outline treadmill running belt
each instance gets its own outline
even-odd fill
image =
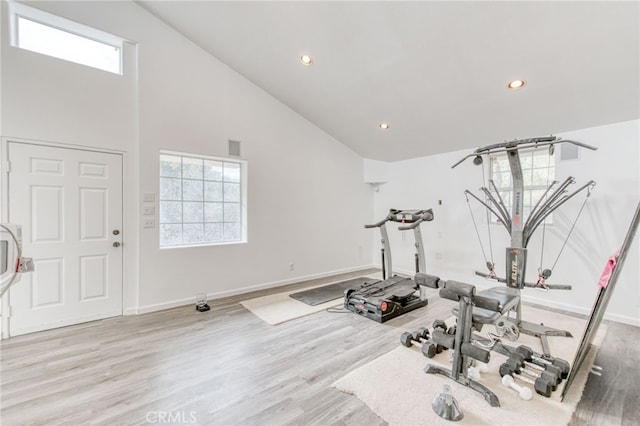
[[[344,291],[351,288],[356,289],[360,288],[365,282],[377,282],[377,279],[363,277],[359,277],[345,281],[296,293],[290,294],[291,297],[304,303],[313,306],[327,302],[331,300],[340,299],[344,297]]]

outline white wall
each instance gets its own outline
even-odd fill
[[[599,147],[596,152],[581,150],[580,159],[557,162],[556,174],[558,181],[570,176],[576,177],[575,189],[592,178],[597,184],[548,283],[564,283],[573,285],[573,291],[540,292],[532,289],[524,290],[526,300],[583,313],[590,311],[597,291],[596,284],[607,258],[621,245],[640,197],[640,183],[639,120],[569,132],[557,135]],[[482,184],[482,169],[468,161],[452,170],[450,166],[474,150],[467,150],[391,163],[390,179],[375,196],[375,219],[384,217],[389,208],[433,208],[435,219],[422,226],[428,272],[446,279],[462,280],[484,288],[495,284],[473,275],[474,269],[487,272],[463,191],[467,189],[475,193]],[[640,274],[639,249],[640,236],[636,238],[607,311],[607,318],[640,325],[640,296],[637,278]],[[554,225],[547,228],[544,267],[550,268],[585,197],[579,195],[554,212]],[[395,269],[404,273],[413,271],[413,248],[412,234],[407,233],[403,241],[400,231],[390,232]],[[498,274],[504,276],[504,250],[509,243],[509,237],[503,227],[492,226],[494,260]],[[541,227],[529,245],[527,280],[535,282],[540,261]],[[482,207],[472,199],[471,203],[488,257],[489,249],[486,223]],[[378,261],[379,242],[375,249],[375,260]]]
[[[42,2],[32,5],[136,42],[138,73],[131,74],[131,85],[127,86],[118,77],[9,47],[4,33],[2,60],[2,135],[119,149],[135,160],[125,172],[130,178],[124,190],[132,202],[125,214],[131,217],[133,241],[125,243],[127,260],[138,269],[126,283],[128,294],[124,304],[128,312],[145,311],[193,302],[196,293],[206,292],[215,297],[366,266],[372,263],[369,235],[361,227],[370,219],[372,208],[371,189],[362,182],[362,158],[155,18],[133,2]],[[242,157],[249,163],[248,198],[248,243],[242,244],[159,250],[157,229],[141,229],[142,193],[158,191],[158,152],[162,149],[220,156],[227,155],[227,139],[241,140]],[[295,263],[295,271],[289,271],[289,262]]]

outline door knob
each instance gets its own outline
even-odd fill
[[[121,243],[119,242],[113,242],[113,247],[117,247],[121,246]]]

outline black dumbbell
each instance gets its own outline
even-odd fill
[[[501,376],[509,375],[523,382],[532,384],[534,385],[534,389],[537,393],[546,397],[550,397],[552,392],[551,387],[551,383],[545,379],[539,378],[535,380],[526,377],[519,374],[520,369],[516,368],[508,363],[504,363],[499,367],[499,372]]]
[[[430,358],[434,357],[437,353],[436,348],[437,345],[433,342],[424,337],[424,332],[419,331],[412,333],[406,332],[402,334],[400,340],[402,345],[406,347],[410,347],[413,345],[421,348],[421,352],[425,357]],[[427,337],[428,335],[428,329],[427,331]]]
[[[430,334],[427,328],[422,327],[412,334],[416,341],[420,338],[426,341],[421,345],[421,351],[424,356],[428,358],[433,358],[438,352],[438,345],[430,339]]]
[[[562,380],[562,373],[559,368],[552,365],[547,365],[543,366],[530,362],[519,352],[512,352],[508,358],[518,362],[522,367],[528,367],[536,371],[541,372],[545,372],[547,378],[554,381],[556,387]],[[553,389],[555,392],[555,387]]]
[[[429,339],[430,336],[429,329],[425,327],[422,327],[412,334],[415,334],[420,337],[424,339]]]
[[[568,362],[562,359],[558,358],[548,357],[544,357],[539,354],[535,353],[531,348],[527,346],[521,345],[516,348],[517,352],[523,355],[526,360],[541,366],[552,366],[560,370],[560,376],[563,380],[567,378],[570,370],[570,366]]]
[[[434,329],[442,329],[446,334],[447,328],[447,326],[444,320],[435,319],[432,325],[433,330]]]
[[[434,331],[441,329],[443,333],[447,333],[448,328],[444,320],[435,319],[432,325]],[[443,350],[447,350],[448,348],[444,346],[437,344],[436,349],[437,353],[441,353]]]
[[[523,373],[535,379],[542,379],[547,381],[551,386],[551,390],[555,391],[561,381],[560,377],[553,373],[549,371],[545,370],[533,370],[526,364],[522,360],[522,358],[512,355],[508,358],[506,363],[510,365],[510,366],[519,370],[518,373],[522,374]]]

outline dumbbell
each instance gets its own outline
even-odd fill
[[[513,376],[512,377],[526,383],[532,384],[534,385],[534,389],[537,393],[546,397],[550,397],[552,392],[551,387],[551,383],[544,379],[540,378],[533,380],[524,376],[517,374],[519,371],[519,369],[515,368],[507,363],[503,363],[498,370],[502,378],[507,375]]]
[[[516,348],[517,352],[523,355],[523,357],[527,360],[542,366],[552,366],[560,370],[560,376],[563,380],[567,378],[570,370],[570,366],[568,362],[562,359],[558,358],[547,358],[540,355],[534,352],[531,348],[527,346],[521,345]]]
[[[486,363],[482,362],[479,361],[475,359],[471,359],[470,366],[472,368],[476,369],[479,373],[484,373],[488,372],[488,367]]]
[[[526,373],[535,377],[541,377],[546,379],[553,385],[551,390],[555,391],[556,387],[562,381],[561,377],[561,373],[559,369],[551,365],[546,368],[529,362],[525,360],[521,353],[511,353],[511,354],[507,362],[524,370]]]
[[[400,340],[402,345],[406,347],[416,346],[420,348],[423,355],[428,358],[433,358],[436,354],[436,344],[428,339],[428,330],[424,329],[427,332],[425,333],[422,329],[413,333],[406,332],[402,334]]]
[[[519,395],[521,399],[526,400],[530,400],[532,397],[532,393],[529,387],[517,385],[511,375],[503,375],[502,378],[502,383],[505,387],[509,387],[515,390]]]
[[[439,320],[437,319],[433,321],[432,327],[434,331],[439,329],[443,331],[446,335],[448,329],[446,324],[444,320]],[[443,350],[447,350],[448,348],[444,346],[438,344],[437,346],[436,344],[436,349],[437,353],[441,353]]]
[[[430,333],[429,334],[429,329],[425,327],[421,327],[415,332],[411,334],[415,334],[420,337],[424,339],[429,339]]]
[[[429,329],[422,327],[415,332],[411,334],[413,335],[416,341],[420,338],[426,341],[422,344],[421,349],[423,355],[428,358],[432,358],[438,353],[437,349],[438,345],[430,339]]]
[[[467,377],[473,380],[477,381],[481,379],[480,373],[487,373],[488,369],[487,365],[472,358],[468,368],[468,372]]]

